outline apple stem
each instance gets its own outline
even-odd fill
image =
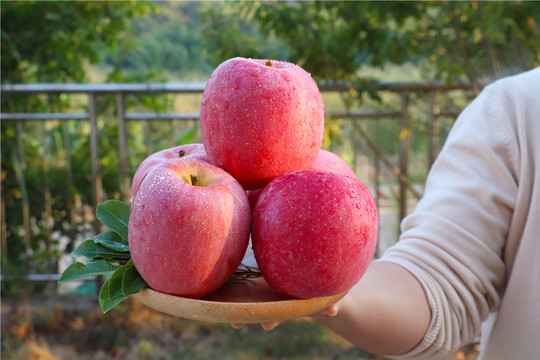
[[[198,179],[198,177],[190,174],[190,179],[191,185],[196,186]]]
[[[241,267],[238,268],[228,281],[230,282],[235,281],[240,281],[252,278],[256,278],[262,276],[261,272],[258,268],[249,266],[241,263]]]
[[[269,67],[272,67],[273,65],[272,61],[271,60],[267,60],[266,64],[265,65]]]
[[[186,153],[185,150],[180,150],[178,153],[178,155],[180,158],[185,156]]]

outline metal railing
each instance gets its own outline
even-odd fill
[[[428,160],[426,166],[430,166],[436,157],[439,149],[438,128],[438,119],[442,117],[454,119],[461,109],[440,110],[438,97],[453,91],[463,91],[462,97],[470,98],[473,90],[472,86],[467,84],[446,85],[438,83],[420,82],[416,83],[380,83],[371,90],[381,93],[390,93],[398,96],[400,100],[399,108],[391,110],[353,108],[344,104],[341,109],[328,109],[325,114],[330,118],[338,118],[352,123],[352,128],[374,156],[374,169],[373,182],[375,199],[379,202],[379,177],[383,167],[397,178],[399,189],[399,220],[408,213],[408,200],[410,196],[417,199],[421,197],[420,191],[412,185],[408,178],[409,162],[409,143],[412,131],[410,118],[411,94],[421,93],[427,96],[427,108],[425,112],[427,119]],[[115,102],[118,130],[119,171],[122,184],[121,199],[129,202],[131,180],[129,171],[126,126],[127,122],[158,120],[166,121],[179,120],[197,121],[199,116],[198,112],[142,112],[130,111],[126,107],[126,97],[132,94],[168,94],[172,95],[193,94],[202,94],[205,84],[200,82],[174,82],[168,83],[134,84],[25,84],[5,85],[1,86],[2,96],[7,97],[14,95],[20,96],[26,94],[80,94],[86,97],[86,112],[46,112],[36,113],[2,112],[0,117],[3,122],[16,122],[17,129],[22,134],[22,122],[37,121],[43,124],[49,120],[62,121],[73,120],[90,122],[90,153],[92,188],[92,205],[94,209],[103,199],[103,185],[100,171],[98,113],[96,106],[96,98],[103,95],[115,95]],[[398,160],[390,159],[380,148],[377,137],[369,134],[361,125],[361,121],[391,119],[398,121],[402,130],[399,137],[399,149]],[[323,94],[335,93],[342,94],[350,91],[352,86],[345,84],[321,84],[320,89]],[[5,217],[2,215],[2,250],[6,250],[6,230]],[[23,226],[28,228],[24,236],[29,236],[29,209],[24,209]],[[57,280],[57,273],[49,276],[30,276],[34,280]],[[24,153],[19,142],[20,166],[24,169]],[[52,204],[46,204],[47,210],[45,216],[50,216]],[[50,194],[45,193],[45,202],[50,202]],[[96,219],[94,229],[98,232],[100,226]],[[68,160],[68,177],[72,167]],[[68,187],[73,187],[72,180],[69,180]],[[74,196],[68,188],[69,197]],[[1,211],[5,211],[4,202]]]

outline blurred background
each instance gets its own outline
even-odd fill
[[[2,1],[1,6],[1,221],[2,359],[215,359],[374,359],[309,319],[294,320],[267,334],[255,325],[238,331],[226,325],[200,323],[168,317],[149,310],[129,300],[105,315],[98,308],[96,280],[58,285],[58,276],[73,260],[69,253],[79,244],[102,230],[95,216],[95,205],[110,198],[129,201],[130,181],[140,161],[153,152],[184,143],[200,142],[198,114],[203,87],[214,68],[226,59],[237,56],[285,60],[301,65],[318,82],[326,107],[326,126],[323,147],[340,155],[353,167],[359,179],[368,185],[377,201],[381,223],[377,256],[398,239],[400,220],[411,211],[422,194],[425,178],[459,112],[488,84],[499,78],[534,68],[540,64],[540,2],[503,2],[461,1],[417,2],[261,1],[239,2],[153,1]],[[453,359],[474,359],[478,348],[474,343],[456,353]]]

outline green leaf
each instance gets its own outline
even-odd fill
[[[130,209],[130,205],[118,200],[109,200],[102,203],[98,204],[96,212],[97,217],[103,224],[116,233],[121,236],[124,240],[128,241],[128,228]]]
[[[105,313],[117,305],[127,297],[123,295],[122,288],[122,279],[127,268],[125,265],[118,268],[107,281],[105,281],[100,291],[99,296],[99,302],[103,312]]]
[[[124,296],[128,296],[133,294],[148,286],[135,267],[131,259],[125,266],[126,270],[123,276],[122,283],[122,291]]]
[[[130,260],[131,256],[129,252],[119,252],[106,247],[98,243],[95,243],[94,240],[86,240],[77,247],[71,254],[73,257],[82,256],[92,260],[97,260],[102,259],[110,261],[126,262]]]
[[[67,268],[65,270],[60,277],[59,282],[65,282],[69,281],[78,280],[89,277],[97,275],[108,275],[113,273],[120,267],[112,264],[104,260],[99,260],[86,263],[77,262],[72,264]]]
[[[148,286],[137,271],[131,260],[125,265],[121,266],[116,269],[109,279],[105,281],[100,291],[99,298],[99,302],[103,312],[105,313],[113,308],[129,296]]]
[[[116,233],[112,231],[106,231],[94,237],[94,243],[99,244],[111,250],[119,252],[129,252],[129,246],[127,241],[123,239]]]

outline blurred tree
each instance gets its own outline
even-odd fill
[[[467,80],[476,85],[509,74],[529,69],[540,64],[540,42],[539,38],[540,4],[533,2],[522,2],[518,1],[490,3],[474,1],[460,2],[371,2],[292,1],[280,2],[255,1],[228,3],[228,6],[214,7],[205,13],[208,24],[206,32],[210,47],[217,50],[218,62],[243,53],[250,53],[262,57],[270,57],[271,53],[265,50],[265,42],[277,39],[287,45],[288,52],[279,53],[287,60],[297,63],[311,72],[315,79],[331,81],[342,80],[356,82],[361,80],[357,74],[361,66],[382,67],[389,64],[413,63],[424,69],[429,76],[451,82]],[[256,37],[238,30],[241,23],[257,24],[259,32]]]
[[[420,73],[423,79],[443,80],[449,83],[470,82],[478,93],[482,85],[501,77],[530,69],[540,64],[540,3],[516,1],[495,3],[476,1],[405,2],[395,1],[252,1],[248,2],[228,2],[220,6],[214,6],[203,13],[207,23],[205,31],[209,49],[216,55],[216,65],[233,56],[276,58],[299,64],[319,82],[345,82],[351,85],[349,92],[341,92],[343,103],[350,108],[369,98],[378,100],[380,95],[372,90],[372,83],[378,81],[372,74],[373,69],[386,78],[385,69],[392,65],[406,65]],[[398,123],[393,122],[380,137],[383,147],[394,149],[394,155],[400,150],[397,146],[399,136],[405,134]],[[421,109],[422,117],[410,120],[413,132],[426,132],[428,119]],[[333,119],[328,119],[327,134],[333,143],[337,145],[341,132],[331,132]],[[287,51],[275,52],[268,44],[281,44]],[[427,144],[411,138],[416,149]],[[368,134],[374,134],[372,124],[366,124]],[[245,32],[246,27],[254,30]],[[395,110],[399,111],[400,101]]]
[[[444,79],[449,82],[465,78],[479,90],[481,85],[501,77],[524,71],[540,65],[540,3],[529,1],[507,1],[494,3],[478,1],[468,1],[464,2],[455,2],[429,3],[426,7],[425,17],[421,21],[416,40],[412,45],[417,48],[417,57],[422,57],[429,62],[425,66],[431,69],[434,77]]]
[[[80,82],[85,80],[85,63],[96,63],[100,58],[99,50],[104,47],[111,48],[122,42],[129,41],[129,32],[130,22],[133,17],[147,13],[154,7],[149,2],[125,1],[121,2],[109,1],[98,2],[86,1],[62,2],[58,1],[13,1],[1,3],[1,43],[2,59],[1,70],[3,83],[43,82]]]
[[[2,239],[3,244],[7,244],[7,251],[2,253],[2,271],[6,272],[4,258],[10,257],[8,273],[24,271],[39,271],[35,267],[51,266],[50,231],[66,233],[84,219],[70,223],[65,222],[67,204],[65,155],[66,141],[74,151],[72,175],[75,186],[72,195],[86,203],[90,203],[91,195],[88,154],[89,150],[88,124],[59,123],[19,122],[1,121],[2,191],[7,239]],[[154,3],[130,1],[118,2],[110,1],[104,2],[82,1],[65,2],[53,1],[2,1],[1,6],[1,22],[0,26],[2,59],[1,66],[2,83],[61,82],[87,82],[86,69],[88,64],[98,63],[104,50],[131,43],[130,24],[133,18],[147,13],[155,8]],[[1,96],[2,112],[60,112],[72,106],[71,96],[65,95],[43,96],[34,95],[14,96]],[[46,199],[57,209],[46,216],[47,212]],[[105,111],[107,103],[98,103],[99,111]],[[27,261],[32,258],[40,260],[35,262]],[[27,225],[25,230],[21,226],[23,222]],[[116,68],[110,74],[119,73]],[[108,168],[119,167],[114,164]]]
[[[207,77],[213,68],[208,62],[208,53],[204,43],[199,14],[200,8],[208,6],[201,2],[156,2],[156,11],[146,16],[133,19],[133,37],[137,39],[135,46],[119,46],[113,51],[107,52],[103,64],[119,66],[124,72],[130,73],[148,69],[163,69],[170,75],[183,78],[201,76]]]

